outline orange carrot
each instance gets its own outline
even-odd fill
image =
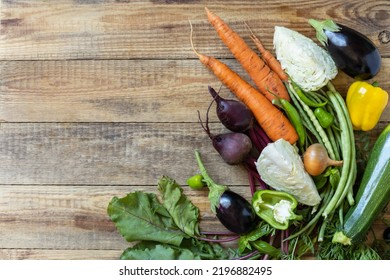
[[[276,99],[275,95],[280,98],[290,100],[290,97],[285,86],[281,80],[257,54],[254,50],[252,50],[240,36],[235,32],[219,17],[206,8],[206,12],[209,20],[214,27],[221,39],[247,72],[261,93],[265,95],[270,100]]]
[[[220,81],[234,93],[236,97],[248,107],[252,112],[256,120],[271,140],[275,141],[282,138],[291,143],[292,144],[298,140],[297,132],[286,116],[264,96],[225,64],[214,58],[198,53],[194,48],[191,35],[191,46],[201,62],[203,64],[213,72]],[[192,35],[192,25],[191,27],[191,33]]]
[[[282,81],[288,81],[288,77],[284,70],[282,68],[280,63],[275,57],[269,50],[265,48],[261,41],[256,37],[248,25],[246,24],[251,34],[251,38],[255,44],[261,55],[261,56],[270,68],[273,71],[277,74]]]
[[[236,96],[240,100],[251,110],[258,123],[273,142],[283,137],[284,139],[292,144],[296,142],[298,138],[297,132],[290,122],[280,110],[272,104],[272,102],[265,97],[226,65],[214,58],[199,54],[198,53],[199,60],[206,66],[220,79],[222,83],[230,89]]]

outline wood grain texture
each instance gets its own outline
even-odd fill
[[[199,50],[207,54],[222,57],[232,57],[217,37],[216,33],[208,23],[203,7],[207,6],[231,24],[232,27],[249,41],[249,33],[244,25],[246,21],[267,45],[271,45],[274,25],[281,25],[298,30],[307,35],[315,35],[312,29],[307,23],[307,19],[330,17],[359,30],[365,34],[379,46],[382,55],[389,57],[390,51],[387,39],[383,38],[383,32],[388,35],[390,23],[390,3],[386,0],[364,1],[283,1],[263,1],[256,3],[252,1],[229,1],[228,5],[223,1],[196,1],[186,4],[181,1],[101,1],[97,2],[62,0],[57,1],[2,1],[0,53],[0,60],[18,60],[101,59],[169,58],[174,59],[195,57],[190,51],[188,18],[192,21],[196,30],[194,39]]]
[[[4,184],[22,185],[27,184],[46,185],[50,184],[69,185],[155,185],[158,179],[163,175],[171,176],[181,184],[185,183],[186,179],[198,170],[194,155],[195,149],[199,150],[207,163],[209,172],[215,176],[215,180],[231,185],[240,185],[248,183],[244,168],[240,166],[233,166],[225,164],[212,146],[209,138],[202,130],[199,125],[176,123],[26,123],[19,124],[10,123],[2,123],[0,131],[0,181]],[[218,124],[210,125],[210,129],[216,133],[227,131]],[[371,132],[373,138],[377,136],[384,124],[380,124],[376,129]]]
[[[3,260],[68,260],[115,260],[120,258],[118,257],[122,254],[123,250],[56,250],[48,249],[50,250],[38,249],[0,249],[0,259]]]
[[[2,234],[0,241],[0,259],[117,259],[125,248],[131,245],[120,236],[106,214],[107,202],[114,196],[123,196],[134,189],[156,193],[156,187],[146,186],[65,186],[51,185],[43,186],[29,185],[23,186],[8,185],[1,188],[2,203],[0,205],[0,226]],[[225,231],[210,212],[205,191],[194,191],[184,186],[184,193],[190,197],[194,204],[202,209],[200,222],[201,230],[212,231]],[[232,190],[248,198],[247,186],[234,186]],[[378,233],[384,230],[385,226],[381,219],[374,223],[374,227],[378,229]],[[380,218],[390,219],[390,212]]]
[[[28,248],[62,250],[118,250],[127,248],[131,244],[126,242],[117,231],[107,214],[108,202],[115,196],[121,197],[132,191],[138,190],[157,194],[157,181],[154,185],[148,186],[137,185],[125,186],[99,186],[87,185],[83,186],[61,185],[25,185],[21,186],[13,185],[2,186],[1,191],[2,202],[0,206],[0,225],[1,231],[0,248],[9,249],[17,248],[28,250]],[[208,231],[226,231],[211,212],[207,197],[207,190],[195,191],[186,186],[183,186],[184,193],[202,210],[200,216],[200,229]],[[250,195],[247,186],[231,186],[231,189],[249,199]]]
[[[199,149],[204,156],[210,166],[210,172],[216,174],[216,179],[228,178],[224,180],[226,184],[240,184],[247,183],[245,174],[230,177],[230,173],[244,168],[224,164],[212,146],[209,138],[202,130],[199,125],[175,123],[33,123],[23,124],[3,123],[0,130],[0,179],[3,184],[52,184],[131,185],[144,184],[153,186],[162,175],[172,176],[181,183],[198,170],[194,154],[195,149]],[[217,132],[227,131],[216,124],[210,128]]]
[[[11,122],[151,122],[158,120],[162,122],[197,122],[197,109],[204,113],[212,99],[207,90],[207,84],[219,89],[221,84],[216,77],[197,60],[83,60],[61,61],[0,61],[0,70],[2,77],[0,84],[0,120]],[[390,70],[390,58],[384,58],[381,70],[376,78],[384,89],[390,89],[390,81],[387,77]],[[349,84],[354,80],[340,72],[334,83],[338,90],[345,96]],[[237,62],[231,59],[222,60],[244,78],[251,82],[248,76]],[[384,121],[390,119],[390,103],[380,119]],[[221,95],[227,97],[234,97],[224,85],[221,89]],[[216,113],[210,113],[211,121],[216,121]]]
[[[220,40],[206,18],[204,7],[208,6],[230,24],[253,47],[245,21],[268,48],[272,48],[272,36],[275,25],[283,25],[314,38],[314,32],[307,22],[308,18],[324,19],[330,17],[365,34],[378,46],[384,62],[377,79],[385,90],[390,91],[390,4],[388,0],[318,1],[301,0],[295,1],[244,1],[86,0],[26,0],[20,1],[0,0],[0,259],[117,259],[128,244],[120,235],[106,213],[107,205],[113,196],[123,196],[136,189],[155,193],[158,179],[163,175],[171,176],[181,184],[189,198],[201,209],[201,230],[225,230],[209,210],[206,190],[194,191],[184,184],[186,179],[198,171],[193,150],[200,149],[210,175],[218,182],[226,184],[249,200],[248,180],[245,169],[240,166],[229,166],[222,161],[198,122],[197,109],[203,117],[211,99],[207,91],[207,84],[219,89],[221,83],[198,61],[191,48],[189,20],[193,23],[195,47],[202,53],[218,57],[249,81],[247,76]],[[341,72],[333,83],[344,96],[352,79]],[[388,209],[374,224],[374,232],[379,238],[390,218]],[[373,141],[390,119],[390,110],[388,105],[377,128],[369,134]],[[211,128],[214,133],[225,131],[212,111],[210,115]],[[220,93],[227,98],[234,96],[223,86]]]

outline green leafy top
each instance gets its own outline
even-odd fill
[[[140,260],[153,259],[164,260],[203,259],[227,259],[236,256],[236,251],[226,249],[216,243],[210,243],[196,239],[199,234],[199,209],[191,203],[183,193],[183,189],[172,179],[164,175],[158,183],[158,190],[161,194],[161,203],[156,194],[138,191],[128,194],[122,198],[115,197],[110,201],[107,211],[109,216],[116,226],[118,230],[125,239],[130,242],[138,241],[134,246],[126,249],[119,258],[129,260]]]
[[[161,204],[156,195],[152,193],[146,193],[138,191],[129,194],[122,198],[113,197],[108,206],[108,214],[121,234],[129,242],[142,240],[155,241],[179,246],[184,238],[191,237],[199,233],[198,223],[199,215],[199,211],[187,198],[182,192],[181,188],[174,180],[164,176],[159,182],[159,190],[163,199],[163,204]]]
[[[158,241],[163,243],[167,243],[175,245],[179,245],[186,236],[175,224],[169,213],[160,203],[156,195],[151,193],[145,193],[138,191],[127,194],[128,195],[122,198],[113,197],[108,206],[108,213],[111,219],[115,224],[118,230],[125,239],[130,242],[143,240]]]
[[[316,31],[316,36],[319,41],[322,45],[326,46],[327,44],[328,39],[324,31],[325,30],[333,32],[339,32],[341,28],[333,21],[329,19],[322,21],[321,22],[313,19],[309,19],[309,23]]]
[[[238,245],[238,249],[239,253],[244,253],[246,249],[252,250],[252,248],[251,243],[260,239],[266,236],[271,236],[276,234],[276,229],[266,222],[264,221],[260,221],[259,225],[253,230],[252,231],[245,235],[241,235],[239,241]]]
[[[220,198],[221,196],[228,188],[227,186],[218,184],[214,182],[208,174],[203,163],[201,159],[199,151],[195,151],[195,154],[198,165],[201,173],[203,177],[203,180],[207,185],[209,189],[209,193],[208,198],[210,202],[211,211],[216,214],[216,208],[218,207]]]
[[[179,227],[181,231],[192,237],[199,234],[199,224],[198,220],[199,214],[199,209],[189,201],[187,197],[183,194],[183,190],[176,182],[176,181],[164,175],[158,184],[158,189],[162,197],[163,205],[167,210],[172,218],[177,227]]]
[[[151,242],[140,242],[133,247],[125,250],[120,257],[120,259],[125,260],[187,260],[201,260],[200,256],[196,255],[189,249],[184,248],[180,249],[166,244]]]

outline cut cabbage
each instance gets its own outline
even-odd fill
[[[329,54],[312,40],[300,33],[284,27],[276,26],[273,40],[276,56],[282,67],[292,80],[300,86],[304,91],[316,91],[324,86],[337,75],[338,71],[335,63]]]
[[[269,144],[264,148],[256,162],[256,168],[262,179],[266,183],[273,189],[286,192],[294,196],[299,203],[311,206],[315,206],[320,203],[321,199],[315,184],[311,176],[306,172],[301,158],[298,153],[297,149],[287,141],[283,139],[278,140]]]

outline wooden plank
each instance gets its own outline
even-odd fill
[[[222,85],[217,78],[197,60],[77,60],[75,61],[0,61],[1,78],[0,83],[0,120],[11,122],[156,122],[197,122],[197,109],[204,113],[212,99],[207,90],[207,84],[217,89]],[[388,78],[390,71],[390,58],[385,58],[380,72],[376,78],[384,89],[390,92],[390,82]],[[353,80],[340,72],[334,83],[338,90],[344,95]],[[222,60],[249,82],[252,82],[235,60]],[[380,119],[386,121],[390,120],[390,103]],[[226,87],[222,87],[221,95],[230,98],[235,98]],[[216,116],[213,111],[210,115],[211,121],[216,121]]]
[[[117,260],[121,254],[123,250],[59,250],[31,249],[0,249],[0,259],[3,260]]]
[[[19,123],[2,123],[0,131],[0,183],[5,184],[56,184],[129,185],[154,185],[162,175],[168,175],[182,183],[197,170],[197,166],[194,155],[194,150],[199,148],[210,168],[211,174],[215,174],[215,180],[223,180],[227,184],[247,184],[247,178],[243,168],[225,164],[211,145],[211,141],[202,129],[199,124],[181,123]],[[218,123],[210,127],[215,133],[226,131]],[[231,172],[238,173],[234,178],[230,177]]]
[[[214,31],[207,21],[204,10],[205,5],[216,12],[249,42],[249,33],[245,27],[244,20],[259,35],[267,46],[271,45],[274,25],[283,25],[314,37],[314,30],[306,23],[309,18],[325,19],[331,16],[365,34],[378,45],[383,56],[388,57],[390,53],[388,38],[390,22],[388,15],[388,0],[355,1],[341,2],[336,0],[317,2],[303,0],[291,2],[279,0],[273,1],[265,1],[255,6],[252,0],[232,2],[227,5],[223,2],[198,1],[189,3],[160,1],[74,1],[68,0],[54,1],[8,1],[2,0],[0,53],[0,60],[116,59],[142,58],[173,59],[193,57],[189,43],[189,27],[188,18],[192,21],[196,30],[194,38],[198,49],[210,55],[232,57],[217,37]]]
[[[121,197],[134,190],[157,193],[157,184],[150,186],[117,186],[113,185],[107,186],[93,186],[25,185],[21,186],[13,185],[2,185],[0,191],[2,199],[0,205],[0,249],[30,249],[83,250],[123,250],[131,245],[122,238],[109,218],[106,211],[108,204],[113,196]],[[207,198],[208,190],[195,191],[183,185],[184,192],[189,198],[200,210],[200,227],[202,231],[226,231],[211,212]],[[231,189],[249,199],[250,195],[249,188],[245,186],[232,186]],[[0,256],[6,252],[0,250]],[[29,254],[23,257],[30,258]],[[49,255],[45,257],[55,257]]]
[[[98,250],[103,250],[93,258],[99,258],[104,255],[103,253],[112,250],[116,251],[123,250],[132,244],[125,241],[120,235],[106,213],[107,205],[113,196],[123,197],[128,193],[136,190],[157,193],[156,186],[67,186],[49,185],[45,186],[27,185],[22,186],[6,185],[1,187],[0,193],[2,198],[0,205],[0,259],[7,258],[25,258],[32,259],[41,257],[53,259],[58,258],[67,259],[73,250],[80,251],[80,255],[76,255],[71,258],[91,258],[91,251]],[[226,231],[211,213],[207,199],[207,190],[195,191],[183,185],[184,192],[188,197],[200,210],[200,225],[202,231]],[[388,211],[374,223],[376,237],[381,239],[385,225],[382,221],[390,218],[390,212]],[[250,199],[249,189],[245,186],[232,186],[232,190]],[[59,250],[53,253],[44,250]],[[62,257],[58,254],[66,252]],[[113,257],[110,253],[105,257]],[[37,249],[38,255],[33,252]]]
[[[119,123],[115,124],[107,123],[2,123],[0,131],[0,184],[19,184],[98,185],[154,185],[163,174],[175,178],[181,185],[198,169],[194,156],[194,150],[198,149],[203,154],[205,163],[210,167],[209,172],[215,176],[214,180],[233,185],[243,185],[248,183],[245,169],[240,166],[231,166],[223,162],[219,155],[212,146],[211,141],[198,124],[180,123]],[[381,123],[371,133],[375,138],[386,123]],[[224,131],[219,124],[213,124],[210,129],[216,133]]]
[[[205,163],[210,167],[209,172],[215,176],[215,180],[234,185],[243,185],[248,183],[245,169],[240,166],[231,166],[223,162],[219,155],[214,149],[209,138],[198,125],[183,123],[119,123],[115,124],[107,123],[2,123],[0,131],[0,184],[17,184],[102,185],[154,185],[162,175],[167,175],[176,179],[180,184],[184,184],[187,178],[197,171],[197,166],[194,156],[194,150],[198,149],[204,156]],[[219,124],[213,124],[210,129],[216,133],[224,131]],[[382,123],[371,134],[376,136],[386,123]]]
[[[136,190],[155,192],[157,181],[164,174],[178,180],[191,200],[201,209],[201,230],[225,230],[208,208],[207,190],[195,191],[185,185],[185,180],[198,171],[193,152],[196,148],[201,151],[210,174],[218,182],[229,185],[233,190],[250,199],[245,168],[224,164],[198,123],[196,109],[204,112],[211,99],[206,92],[208,83],[218,89],[220,82],[198,62],[189,44],[189,18],[195,27],[194,42],[199,51],[221,58],[237,72],[244,74],[206,19],[204,9],[206,5],[222,17],[251,44],[244,19],[267,46],[271,48],[274,25],[283,25],[294,29],[314,38],[314,31],[306,22],[309,17],[322,18],[331,16],[367,35],[377,44],[384,59],[382,69],[377,78],[383,88],[390,92],[390,57],[388,4],[387,0],[314,2],[309,0],[287,1],[263,1],[257,6],[250,0],[233,2],[219,1],[125,1],[103,0],[16,1],[0,0],[0,121],[0,166],[0,259],[117,259],[122,251],[129,245],[120,235],[106,213],[107,204],[113,196],[123,196],[127,193]],[[374,233],[380,238],[390,214],[388,210],[374,224]],[[344,95],[351,80],[341,73],[334,83]],[[390,119],[390,111],[388,107],[378,127],[370,134],[374,139]],[[225,131],[211,114],[211,130],[216,133]],[[233,96],[225,89],[221,89],[224,96]]]
[[[81,61],[22,61],[0,62],[0,69],[2,73],[2,80],[0,86],[0,119],[13,122],[149,122],[157,121],[164,122],[176,122],[180,121],[193,122],[198,121],[197,110],[205,111],[212,99],[207,90],[208,84],[219,88],[220,83],[200,62],[193,60],[134,60],[130,61],[112,60],[85,60]],[[234,61],[224,61],[230,65],[235,65],[235,70],[240,70]],[[226,95],[229,91],[225,89],[220,92]]]

